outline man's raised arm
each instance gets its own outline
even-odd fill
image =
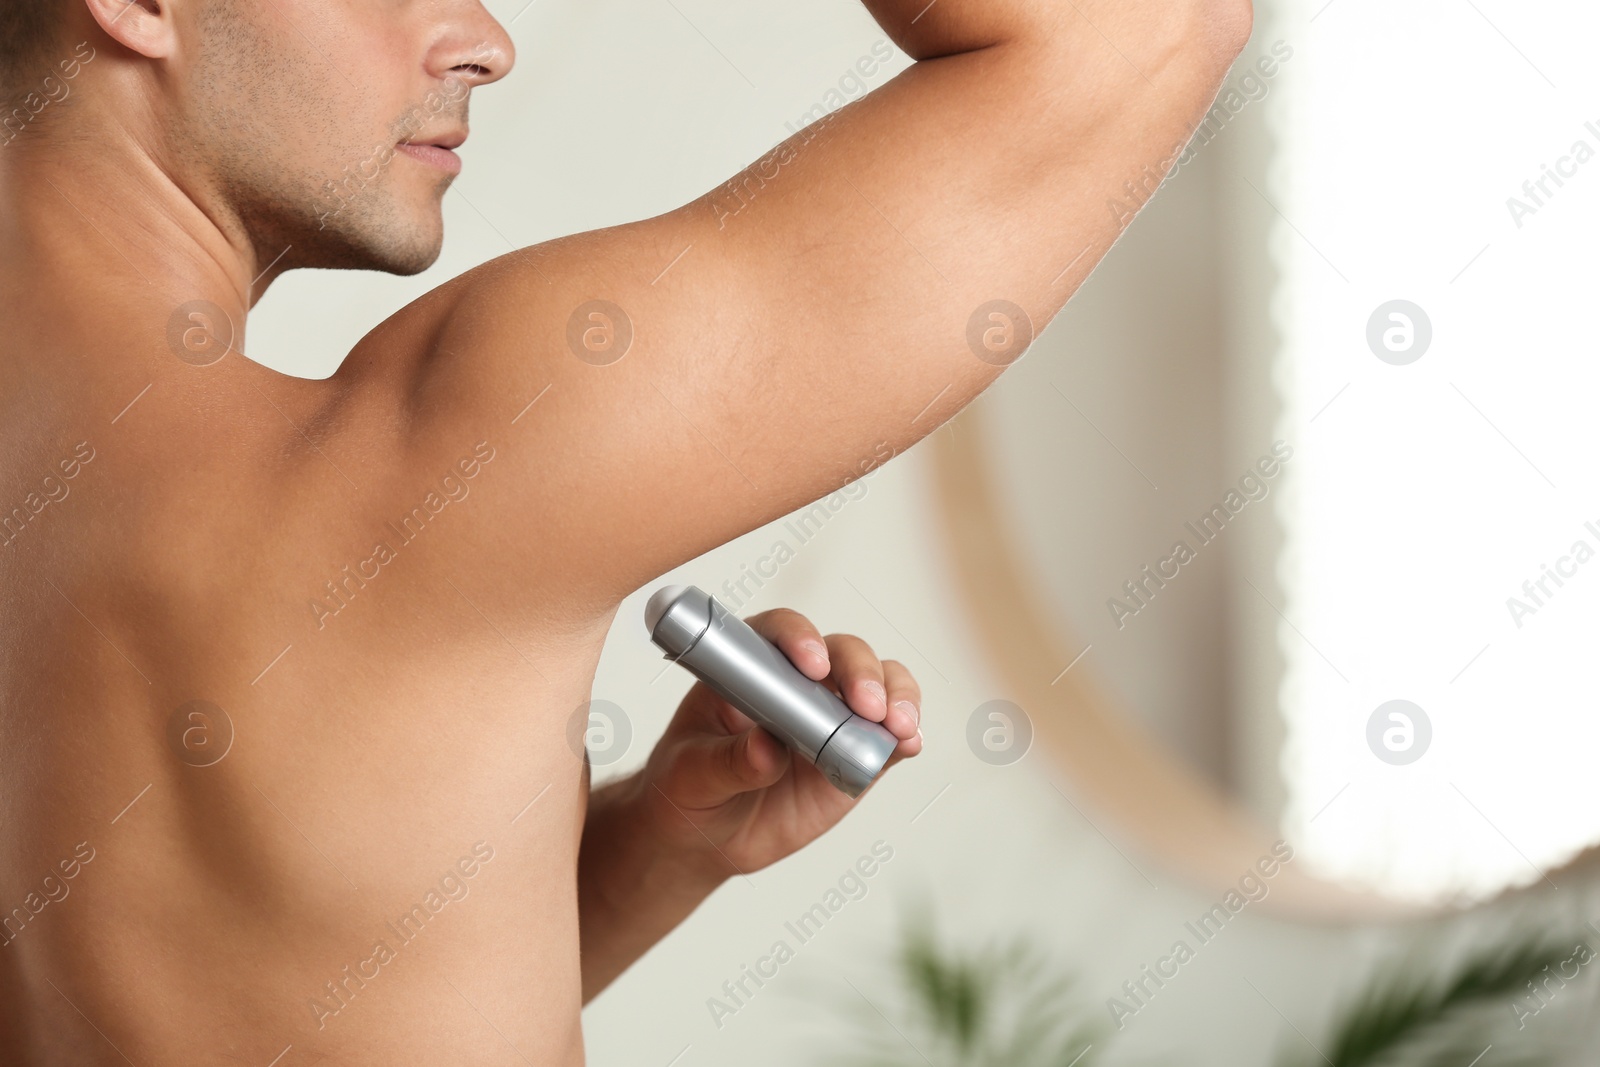
[[[1173,162],[1250,32],[1249,0],[867,0],[885,30],[917,63],[878,89],[791,136],[741,174],[682,207],[650,219],[558,239],[492,260],[425,297],[432,352],[406,383],[412,440],[464,440],[540,398],[504,431],[496,519],[533,532],[524,557],[504,563],[508,585],[527,583],[544,594],[529,611],[603,612],[655,576],[834,490],[924,437],[980,394],[1061,307],[1127,223],[1106,205]]]

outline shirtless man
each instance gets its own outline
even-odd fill
[[[0,0],[0,315],[0,541],[6,620],[0,643],[0,1060],[8,1065],[582,1064],[580,1008],[728,877],[787,856],[835,823],[853,804],[698,684],[641,772],[593,793],[571,737],[618,603],[671,568],[821,497],[926,436],[987,388],[1066,301],[1128,221],[1106,204],[1165,173],[1250,33],[1249,0],[865,0],[913,67],[680,210],[506,254],[439,287],[373,328],[329,380],[290,379],[245,359],[245,313],[284,270],[316,266],[418,273],[435,260],[470,94],[511,71],[513,43],[477,0]],[[856,636],[829,635],[781,608],[754,620],[796,663],[901,737],[900,759],[919,750],[917,683]]]

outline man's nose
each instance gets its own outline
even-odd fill
[[[440,25],[442,32],[433,49],[429,64],[432,74],[441,79],[453,74],[475,87],[492,83],[508,74],[515,62],[515,44],[502,25],[491,15],[480,0],[462,0],[442,6]]]

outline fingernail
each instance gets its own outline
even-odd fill
[[[886,696],[886,692],[882,684],[875,681],[867,681],[864,687],[878,703],[887,706]]]
[[[812,652],[825,661],[828,659],[828,653],[826,647],[822,644],[814,640],[807,640],[802,643],[802,647]]]
[[[902,699],[896,702],[894,707],[900,710],[911,717],[915,723],[920,724],[920,711],[916,705],[911,701]]]

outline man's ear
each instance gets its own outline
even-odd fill
[[[108,36],[133,52],[152,59],[167,58],[175,53],[177,40],[172,0],[83,0],[89,13]]]

